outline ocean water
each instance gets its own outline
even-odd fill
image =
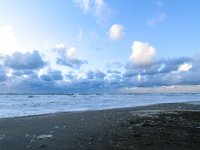
[[[200,101],[200,94],[74,94],[70,95],[0,95],[0,118],[4,118],[24,116],[33,115],[63,112],[85,111],[88,110],[100,110],[116,108],[122,108],[129,107],[142,106],[161,103],[186,102],[194,101]]]

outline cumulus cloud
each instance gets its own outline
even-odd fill
[[[78,70],[82,65],[87,63],[87,61],[79,58],[76,55],[76,47],[67,48],[62,44],[56,45],[53,50],[58,64],[74,68],[73,70],[69,71],[68,68],[64,67],[67,71],[59,70],[59,68],[53,68],[50,64],[45,62],[38,51],[23,53],[18,52],[8,55],[4,55],[0,56],[0,88],[4,90],[0,92],[33,92],[41,93],[39,92],[53,93],[57,92],[61,93],[72,92],[107,92],[124,88],[144,87],[147,88],[166,86],[179,85],[183,86],[186,85],[200,85],[200,61],[199,57],[168,57],[160,59],[154,59],[156,51],[154,47],[147,43],[138,41],[134,41],[132,47],[132,52],[129,58],[126,66],[124,66],[118,61],[114,60],[106,64],[105,73],[101,70]]]
[[[153,47],[148,43],[143,42],[139,41],[134,41],[132,47],[132,52],[129,58],[129,64],[131,68],[131,66],[133,67],[138,66],[142,67],[147,66],[152,63],[153,59],[156,54],[156,49]]]
[[[123,73],[115,74],[114,73],[108,74],[103,72],[99,70],[84,72],[82,72],[86,74],[82,76],[78,76],[78,73],[75,71],[64,74],[58,70],[53,70],[49,68],[46,73],[42,73],[39,77],[36,72],[32,71],[26,73],[26,76],[20,76],[13,72],[13,76],[7,77],[5,70],[3,73],[0,69],[0,78],[1,82],[6,82],[6,86],[10,91],[15,90],[24,92],[28,91],[35,92],[64,92],[107,92],[124,88],[143,87],[159,87],[163,86],[180,85],[196,85],[200,84],[200,80],[199,78],[200,74],[199,70],[194,69],[200,66],[199,60],[187,57],[181,57],[179,58],[171,58],[158,60],[152,63],[151,67],[143,68],[127,68],[126,73],[122,74]],[[195,67],[190,69],[187,71],[178,71],[178,68],[184,64],[190,64]],[[164,67],[160,68],[164,63]],[[1,77],[2,74],[4,78]]]
[[[179,70],[179,67],[184,64],[190,63],[194,61],[192,58],[188,57],[173,57],[175,58],[171,58],[163,59],[158,62],[161,66],[162,63],[162,66],[159,70],[160,73],[167,73]]]
[[[171,74],[175,75],[174,73],[178,74],[177,73],[177,72],[179,68],[182,64],[189,64],[194,62],[195,61],[191,58],[187,57],[177,57],[173,58],[170,58],[157,60],[152,62],[148,67],[138,66],[140,67],[130,66],[129,63],[126,67],[126,72],[123,74],[124,78],[131,78],[139,75],[140,76],[140,80],[142,79],[146,79],[143,77],[150,77],[153,79],[154,76],[160,75],[164,77],[165,75],[168,76]],[[158,77],[157,80],[159,83]],[[171,80],[173,79],[168,79]]]
[[[62,47],[57,47],[56,50],[59,56],[58,55],[57,61],[56,61],[58,65],[62,65],[67,66],[74,69],[80,69],[81,66],[88,63],[87,60],[82,59],[75,56],[76,52],[76,48],[74,47],[72,47],[68,49],[66,47],[60,46]]]
[[[192,67],[192,65],[190,64],[185,63],[181,65],[180,65],[178,69],[178,71],[189,71]]]
[[[124,86],[131,87],[135,86],[136,87],[142,87],[163,86],[193,84],[197,85],[200,81],[197,77],[199,75],[199,69],[197,69],[200,64],[200,60],[188,57],[172,57],[161,59],[153,59],[155,56],[155,48],[153,48],[150,44],[137,41],[133,43],[131,56],[129,58],[129,62],[127,63],[125,72],[122,77],[123,83]]]
[[[11,70],[10,75],[11,76],[25,76],[23,75],[29,76],[36,73],[34,72],[36,71],[30,70],[18,70],[14,69],[16,70]]]
[[[87,72],[87,79],[104,79],[105,75],[106,77],[105,73],[102,72],[98,70],[94,71],[91,71]]]
[[[151,18],[147,20],[147,24],[150,26],[155,26],[160,23],[164,21],[167,17],[167,14],[162,12],[163,13],[157,13]]]
[[[128,71],[123,75],[124,83],[127,87],[148,87],[161,86],[180,85],[197,85],[200,83],[200,79],[198,77],[200,74],[199,72],[191,69],[192,70],[186,71],[177,71],[178,66],[175,71],[175,69],[168,70],[168,72],[161,72],[155,71],[153,74],[149,73],[148,69],[144,71],[147,71],[142,73],[136,71],[134,72]]]
[[[34,51],[32,52],[28,52],[24,53],[16,52],[11,55],[7,55],[4,62],[4,65],[10,68],[20,70],[30,69],[31,70],[43,68],[46,64],[46,62],[44,62],[38,51]]]
[[[124,29],[123,25],[118,24],[114,24],[110,27],[109,32],[109,38],[112,40],[116,41],[122,39],[122,38],[124,35]]]
[[[40,77],[42,79],[46,81],[52,81],[63,80],[62,72],[58,70],[50,70],[52,69],[48,70],[46,74],[42,74]]]

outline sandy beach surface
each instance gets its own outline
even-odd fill
[[[97,111],[77,112],[73,112],[24,117],[14,118],[0,119],[0,150],[38,150],[42,149],[47,150],[146,150],[154,150],[158,149],[167,150],[199,150],[200,146],[200,105],[197,103],[193,104],[179,103],[175,103],[171,104],[160,104],[141,107],[118,109]]]

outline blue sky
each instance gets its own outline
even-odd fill
[[[178,86],[184,89],[187,86],[191,86],[198,91],[200,80],[198,77],[200,74],[200,44],[199,39],[200,27],[200,1],[196,0],[191,1],[187,0],[184,1],[180,0],[173,1],[161,0],[128,0],[124,1],[118,0],[42,0],[44,1],[36,0],[32,1],[22,0],[0,0],[0,84],[1,92],[100,92],[129,89],[142,88],[155,88],[166,86],[174,87]]]

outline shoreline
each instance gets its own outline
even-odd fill
[[[24,150],[31,149],[36,150],[40,149],[57,150],[61,150],[68,149],[77,150],[81,149],[86,150],[90,149],[94,150],[109,149],[125,150],[152,149],[198,149],[200,146],[200,105],[189,104],[185,103],[169,103],[165,104],[160,104],[127,108],[122,108],[105,110],[73,112],[65,112],[49,114],[20,117],[10,118],[0,118],[0,149],[5,150],[10,150],[17,149]]]
[[[200,101],[185,101],[187,102],[182,102],[166,103],[160,103],[152,104],[137,106],[124,107],[116,108],[110,108],[100,109],[86,110],[68,111],[54,112],[50,113],[36,114],[26,115],[18,116],[8,117],[4,117],[0,118],[0,120],[3,119],[11,119],[18,118],[35,117],[41,117],[57,115],[61,114],[72,113],[79,113],[90,112],[107,111],[113,110],[130,109],[143,109],[141,108],[145,109],[150,107],[156,109],[158,108],[154,108],[154,106],[156,107],[164,105],[170,105],[168,106],[177,105],[182,105],[187,104],[185,105],[190,105],[195,106],[190,108],[193,110],[197,107],[198,109],[198,104],[200,107]],[[187,109],[188,111],[188,106]],[[172,109],[171,107],[170,109]],[[168,108],[169,110],[169,107]]]

